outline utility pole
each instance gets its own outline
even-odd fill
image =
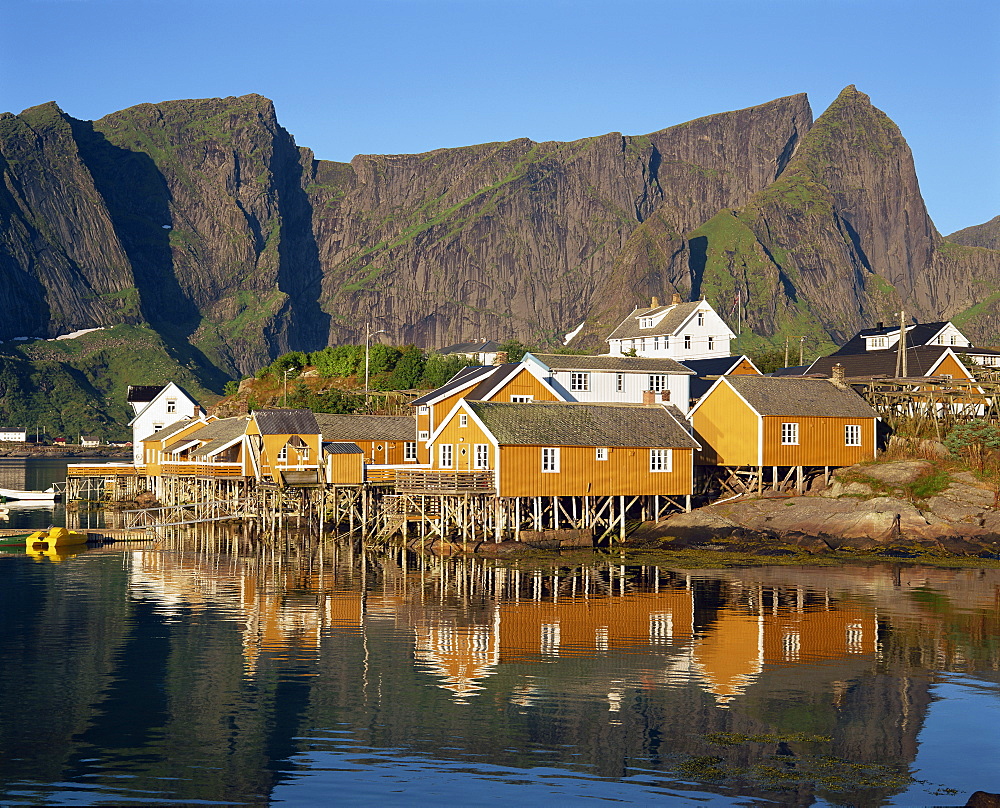
[[[784,367],[788,369],[789,363],[789,338],[787,335],[785,341],[784,363]]]
[[[799,365],[802,366],[804,365],[804,342],[805,336],[800,336],[800,360]]]
[[[906,344],[905,319],[905,312],[900,310],[899,336],[897,344],[896,378],[906,378],[908,371],[907,365]]]

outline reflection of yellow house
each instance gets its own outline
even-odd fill
[[[566,600],[561,602],[525,601],[503,604],[500,608],[500,658],[505,663],[546,656],[585,656],[606,652],[638,651],[661,646],[685,645],[691,640],[693,612],[692,593],[687,590],[669,590],[659,593],[632,593],[614,597]]]
[[[494,673],[500,659],[498,644],[498,635],[500,611],[495,608],[492,622],[488,624],[459,625],[449,620],[422,623],[415,628],[415,658],[418,664],[440,679],[439,685],[451,691],[463,700],[482,689],[479,681]]]
[[[848,658],[853,655],[874,654],[877,640],[875,617],[858,609],[754,614],[734,608],[724,608],[718,611],[715,621],[695,639],[691,649],[693,666],[718,702],[727,703],[744,691],[767,666],[780,666]]]

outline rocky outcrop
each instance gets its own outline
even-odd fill
[[[847,548],[870,549],[907,545],[926,546],[954,553],[996,555],[1000,549],[1000,513],[997,509],[997,493],[968,472],[952,472],[937,491],[923,500],[913,500],[912,487],[934,471],[934,463],[918,460],[852,467],[840,470],[831,486],[817,495],[796,497],[772,496],[725,502],[671,517],[662,533],[672,539],[666,546],[712,541],[720,537],[750,540],[775,540],[794,544],[810,551]]]
[[[1000,215],[987,222],[960,230],[947,236],[947,240],[953,243],[966,246],[986,248],[995,250],[1000,249]]]

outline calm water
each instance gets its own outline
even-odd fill
[[[19,490],[44,491],[55,483],[65,481],[68,463],[85,463],[123,462],[123,458],[47,458],[43,459],[2,457],[0,461],[0,488]],[[43,528],[51,525],[64,526],[68,523],[66,511],[62,503],[26,503],[22,501],[13,500],[2,504],[8,511],[6,520],[0,514],[0,528],[23,528],[30,529]],[[104,526],[103,512],[96,511],[83,514],[71,525],[96,528]]]
[[[708,805],[962,805],[973,790],[1000,791],[1000,601],[1000,569],[948,571],[915,567],[759,568],[711,572],[618,566],[608,559],[558,571],[508,568],[479,560],[420,561],[411,555],[355,555],[342,546],[264,547],[213,535],[55,557],[0,555],[0,805],[311,804],[339,803],[492,805],[505,801],[666,803]]]

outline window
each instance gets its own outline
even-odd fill
[[[570,391],[589,391],[589,384],[590,374],[585,372],[571,372],[570,377]]]
[[[950,338],[950,344],[953,345],[957,345],[958,341],[956,335],[952,335]]]
[[[542,447],[541,452],[541,471],[548,473],[559,473],[559,448]]]
[[[439,447],[439,466],[442,468],[452,468],[453,464],[453,446],[450,444],[441,444]]]
[[[166,403],[166,413],[176,413],[176,399],[168,399]]]
[[[411,462],[417,460],[417,444],[414,440],[413,442],[408,441],[404,443],[404,462]]]
[[[659,392],[668,388],[668,378],[666,374],[652,374],[648,376],[648,384],[647,389],[655,392]]]
[[[468,427],[468,414],[459,414],[459,427]]]
[[[665,350],[669,348],[669,336],[664,336],[663,339],[663,347]]]
[[[474,467],[477,469],[488,469],[488,444],[475,444],[474,451]]]
[[[298,451],[299,456],[299,460],[302,462],[308,461],[310,456],[310,448],[307,446],[301,446]]]
[[[640,343],[640,350],[645,351],[647,346],[646,344],[646,340],[647,339],[643,338],[639,341]]]
[[[288,448],[287,444],[282,446],[278,453],[277,458],[278,462],[287,462],[288,452]]]
[[[606,461],[608,458],[608,449],[605,447],[600,447],[595,449],[595,461]]]
[[[650,449],[650,472],[670,472],[672,469],[672,449]]]
[[[653,327],[654,319],[652,318],[640,318],[640,328],[649,328]]]
[[[708,350],[714,350],[714,337],[710,336],[709,336],[707,340],[707,344]]]
[[[653,338],[653,349],[657,351],[658,351],[660,347],[659,342],[660,339],[658,335]]]
[[[862,446],[861,435],[861,425],[845,425],[845,446]]]
[[[161,430],[163,428],[163,424],[154,424],[153,427],[154,432]]]
[[[429,439],[429,431],[422,430],[418,432],[418,439],[425,441]]]
[[[799,445],[799,423],[781,423],[781,445]]]
[[[691,350],[691,339],[690,335],[684,335],[684,350]]]
[[[616,392],[623,392],[625,388],[625,374],[621,373],[616,373]]]
[[[429,411],[429,407],[426,405],[418,405],[418,414],[422,415],[426,415]]]
[[[533,400],[533,395],[512,395],[510,399],[512,403],[531,403]]]
[[[697,315],[697,326],[702,327],[700,326],[704,326],[704,313],[700,312]]]
[[[887,337],[878,337],[870,339],[870,347],[873,349],[881,349],[887,347]]]

